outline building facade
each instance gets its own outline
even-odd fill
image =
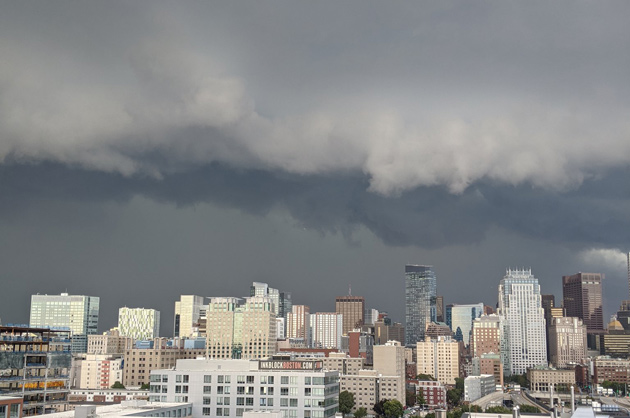
[[[447,408],[447,389],[441,382],[428,380],[420,380],[415,383],[417,395],[421,393],[425,401],[424,405],[428,406],[430,408]]]
[[[364,317],[365,305],[365,297],[348,295],[349,296],[343,296],[337,297],[335,303],[336,309],[336,313],[341,314],[343,319],[343,328],[342,332],[347,335],[349,332],[359,328],[365,323]]]
[[[505,373],[509,375],[525,373],[529,367],[547,364],[547,354],[544,311],[541,305],[541,298],[539,282],[532,274],[530,269],[516,270],[508,269],[504,278],[500,281],[499,290],[499,314],[501,318],[501,353]]]
[[[469,402],[473,402],[496,391],[495,379],[493,375],[483,374],[478,376],[469,376],[464,379],[464,401]]]
[[[463,341],[465,347],[470,345],[470,337],[473,321],[478,318],[483,314],[484,306],[482,302],[477,304],[459,305],[448,305],[446,309],[446,315],[447,323],[454,334],[454,339],[457,341]]]
[[[85,353],[87,349],[87,341],[88,335],[97,334],[100,301],[99,297],[80,295],[70,295],[66,292],[59,295],[32,295],[31,302],[29,323],[32,328],[48,328],[70,330],[72,338],[72,353]]]
[[[426,338],[424,341],[417,343],[417,375],[424,374],[432,376],[443,384],[456,384],[455,379],[459,377],[459,371],[460,355],[459,350],[460,344],[456,341],[448,337],[439,337],[435,339]]]
[[[244,302],[237,298],[228,297],[218,298],[211,298],[207,312],[207,356],[212,359],[257,359],[269,357],[277,352],[277,325],[272,300],[263,296],[247,297]]]
[[[433,270],[432,266],[422,265],[405,265],[405,345],[412,346],[425,339],[425,331],[430,323],[436,321],[436,276]]]
[[[391,392],[391,399],[396,399],[405,405],[405,379],[406,375],[405,358],[405,347],[398,341],[389,341],[383,345],[375,345],[373,348],[373,369],[383,376],[392,376],[398,378],[397,392]]]
[[[286,339],[298,339],[303,340],[306,346],[310,346],[310,307],[303,305],[292,305],[292,311],[287,315],[286,332]]]
[[[152,370],[174,367],[179,359],[193,359],[205,356],[206,350],[197,348],[196,349],[174,348],[154,347],[156,348],[135,348],[126,351],[124,356],[123,383],[125,387],[139,387],[150,382],[150,374]]]
[[[575,385],[576,381],[575,368],[565,369],[555,369],[542,366],[538,366],[527,371],[527,376],[530,383],[530,388],[532,391],[549,392],[553,386],[555,392],[569,390],[570,386]]]
[[[133,348],[134,341],[133,338],[121,336],[118,330],[114,328],[99,335],[89,335],[87,343],[87,354],[123,355],[127,350]]]
[[[479,357],[483,354],[491,353],[500,354],[501,332],[501,324],[499,315],[495,314],[491,314],[489,315],[484,315],[474,320],[472,328],[471,351],[473,357]]]
[[[160,312],[154,309],[134,308],[123,307],[119,309],[118,322],[118,326],[119,334],[124,337],[130,337],[136,340],[150,340],[159,337],[160,319]]]
[[[202,313],[205,308],[204,301],[204,297],[195,295],[181,295],[180,300],[175,302],[174,315],[174,337],[192,337],[197,332]]]
[[[588,332],[602,332],[604,328],[602,301],[602,282],[604,275],[600,273],[578,273],[576,274],[562,277],[563,293],[563,306],[566,312],[566,316],[580,318],[586,326]]]
[[[110,389],[115,382],[123,383],[123,358],[116,358],[108,355],[96,354],[84,354],[80,360],[74,360],[79,363],[79,375],[77,379],[77,387],[83,389]]]
[[[582,320],[576,317],[562,317],[560,318],[551,318],[551,323],[549,327],[549,346],[550,352],[549,354],[551,362],[555,367],[560,368],[566,367],[570,364],[580,364],[587,358],[587,329]]]
[[[338,371],[327,371],[323,370],[321,361],[271,360],[217,360],[198,359],[178,361],[175,369],[154,370],[151,375],[150,401],[160,400],[170,402],[192,402],[193,416],[198,417],[208,416],[235,417],[242,417],[246,411],[259,410],[281,411],[283,417],[294,418],[302,417],[317,418],[334,417],[338,409],[339,375]]]
[[[312,347],[317,348],[341,348],[341,341],[343,333],[343,315],[333,312],[319,312],[310,315],[311,343]]]

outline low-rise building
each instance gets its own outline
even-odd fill
[[[365,363],[365,359],[361,357],[353,358],[345,353],[331,353],[326,357],[322,357],[321,360],[323,364],[323,368],[326,370],[335,370],[339,371],[340,375],[357,375],[364,367]]]
[[[608,381],[616,383],[626,384],[630,384],[630,360],[624,359],[617,359],[604,356],[593,359],[593,383],[601,385],[604,381]]]
[[[149,382],[151,370],[170,368],[174,367],[178,359],[194,359],[198,357],[205,357],[206,352],[205,348],[188,349],[184,348],[169,348],[160,347],[156,348],[137,348],[126,350],[124,357],[123,382],[124,386],[131,387],[138,387]]]
[[[283,416],[293,418],[303,417],[332,418],[338,409],[339,375],[338,371],[325,371],[321,360],[312,360],[302,361],[279,359],[263,360],[228,360],[196,359],[194,360],[178,360],[175,369],[152,370],[151,374],[150,401],[192,402],[193,416],[222,416],[241,417],[246,410],[263,410],[282,411]]]
[[[0,418],[22,418],[22,413],[23,401],[22,397],[14,397],[0,396]]]
[[[493,375],[485,374],[478,376],[469,376],[464,379],[464,400],[468,402],[473,402],[495,391],[496,390],[495,379]]]
[[[118,355],[122,355],[129,349],[133,348],[134,342],[134,338],[121,336],[119,332],[116,328],[110,330],[105,332],[101,335],[87,335],[87,353],[90,354]]]
[[[96,390],[80,389],[74,389],[70,391],[68,399],[70,404],[85,403],[120,403],[127,400],[149,400],[149,394],[148,390],[105,389]]]
[[[87,354],[83,354],[73,360],[77,365],[78,376],[76,376],[76,387],[84,389],[109,389],[114,383],[123,381],[123,359],[107,355]]]
[[[575,368],[565,369],[558,369],[540,366],[534,368],[528,369],[527,373],[530,384],[530,388],[532,391],[549,392],[552,385],[555,391],[563,389],[568,390],[568,388],[576,383],[575,372]]]
[[[447,389],[443,384],[437,381],[425,380],[421,380],[416,382],[415,383],[416,391],[417,395],[421,393],[424,399],[424,404],[430,408],[447,408]]]
[[[192,417],[192,405],[189,403],[167,403],[155,402],[149,403],[146,401],[137,400],[133,401],[124,401],[119,404],[103,406],[91,405],[77,405],[73,409],[62,412],[47,414],[46,417],[55,418],[88,418],[92,417],[107,418],[130,417],[182,417],[180,418]]]
[[[340,390],[349,392],[353,394],[355,402],[354,410],[361,408],[366,408],[369,413],[373,413],[374,404],[379,402],[384,399],[397,399],[401,384],[398,376],[384,376],[380,374],[375,370],[361,370],[355,375],[344,375],[340,376]]]

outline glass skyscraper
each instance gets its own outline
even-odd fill
[[[455,335],[455,341],[463,341],[466,347],[470,344],[470,336],[472,328],[472,324],[475,319],[480,317],[483,313],[484,306],[482,302],[477,304],[457,305],[448,305],[446,308],[446,315],[447,323]]]
[[[87,335],[93,335],[97,333],[100,297],[77,295],[70,295],[66,292],[59,295],[32,295],[30,311],[30,326],[36,328],[48,328],[71,331],[72,339],[72,351],[78,353],[87,352]]]
[[[501,355],[505,373],[509,375],[526,373],[527,369],[535,366],[547,364],[547,353],[544,312],[541,301],[541,295],[538,279],[533,276],[530,269],[516,270],[508,269],[504,278],[499,282],[499,313],[501,320]]]
[[[436,320],[436,276],[432,266],[422,265],[405,265],[405,344],[408,346],[413,346],[419,341],[424,341],[426,328],[431,322]]]

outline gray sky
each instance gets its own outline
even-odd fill
[[[84,293],[101,296],[101,330],[115,325],[118,306],[151,307],[162,310],[163,334],[172,333],[173,302],[182,294],[246,296],[251,281],[262,281],[293,294],[294,302],[308,304],[314,310],[334,310],[334,297],[346,293],[348,284],[373,307],[389,311],[395,320],[403,321],[404,263],[433,264],[438,276],[438,291],[448,303],[496,303],[497,285],[507,267],[531,267],[546,292],[560,297],[560,276],[581,271],[605,272],[605,312],[608,317],[628,295],[624,252],[628,249],[630,201],[629,46],[629,2],[448,2],[222,2],[0,2],[0,260],[0,318],[5,322],[26,322],[31,293]]]

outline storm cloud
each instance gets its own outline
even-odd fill
[[[337,243],[340,253],[365,248],[364,258],[386,252],[397,264],[401,255],[419,254],[402,262],[449,263],[442,291],[456,301],[456,278],[481,256],[496,263],[469,278],[495,289],[502,272],[496,268],[519,260],[556,276],[590,268],[608,269],[615,277],[625,274],[619,260],[628,243],[630,136],[627,70],[630,66],[630,32],[625,21],[630,6],[620,2],[583,2],[471,3],[442,1],[417,4],[245,2],[219,4],[185,3],[65,2],[3,5],[0,20],[0,219],[7,247],[55,233],[46,226],[28,236],[14,235],[35,212],[52,223],[104,231],[109,222],[140,205],[153,214],[168,206],[171,218],[198,208],[264,224],[280,217],[287,228]],[[332,284],[347,270],[321,257],[321,273]],[[400,268],[387,277],[366,274],[364,293],[382,281],[401,278]],[[307,288],[299,279],[289,281],[276,270],[268,276],[296,290]],[[514,257],[498,250],[505,240],[522,241]],[[378,303],[398,315],[399,294]],[[36,283],[46,280],[44,266],[23,277]],[[13,275],[22,270],[15,260],[4,259],[5,270]],[[154,301],[168,313],[174,293]],[[496,295],[485,290],[473,295],[493,305]],[[12,283],[25,299],[34,288]],[[180,236],[182,249],[199,244]],[[608,288],[628,292],[619,281]],[[82,244],[73,236],[67,251]],[[118,255],[111,262],[134,263]],[[187,270],[189,284],[200,278]],[[550,248],[556,253],[540,253],[535,249]],[[134,278],[118,277],[118,284]],[[262,243],[265,236],[250,236]]]

